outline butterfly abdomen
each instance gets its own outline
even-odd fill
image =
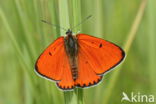
[[[74,37],[70,31],[69,34],[68,32],[66,37],[65,38],[65,42],[64,40],[65,44],[65,47],[66,53],[69,59],[70,67],[73,80],[76,80],[78,76],[78,72],[77,61],[78,47],[77,40],[75,36]]]
[[[76,80],[78,76],[78,72],[77,67],[75,67],[71,68],[71,69],[73,80]]]

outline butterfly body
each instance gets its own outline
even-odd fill
[[[66,36],[64,40],[65,44],[65,47],[66,53],[69,59],[70,67],[72,75],[73,80],[76,80],[77,76],[78,78],[78,74],[77,59],[78,49],[78,45],[76,37],[73,35],[72,36],[72,32],[73,31],[69,30],[66,32]]]
[[[46,49],[40,56],[36,62],[35,68],[37,72],[38,73],[42,76],[55,81],[58,87],[64,90],[70,90],[76,87],[80,87],[82,88],[92,86],[100,82],[103,76],[103,74],[116,66],[124,59],[125,55],[124,51],[118,46],[113,43],[110,42],[102,39],[87,35],[88,34],[82,34],[72,35],[72,31],[68,30],[65,37],[60,37],[47,47]]]

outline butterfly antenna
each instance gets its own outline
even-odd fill
[[[68,30],[58,25],[54,24],[51,23],[44,20],[40,20],[45,23],[53,26],[61,29],[65,31],[66,31]]]
[[[87,21],[85,20],[87,20],[93,16],[91,15],[89,15],[89,16],[82,20],[80,23],[70,29],[72,30],[83,23]]]

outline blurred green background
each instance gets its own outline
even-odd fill
[[[37,58],[44,49],[54,40],[61,35],[65,35],[65,31],[62,31],[58,28],[42,23],[41,20],[42,19],[61,26],[67,28],[74,26],[87,16],[91,15],[93,17],[72,31],[76,32],[79,30],[84,33],[105,39],[115,43],[122,47],[126,52],[127,56],[122,64],[114,70],[107,74],[105,76],[102,82],[98,86],[84,89],[84,95],[82,96],[85,104],[133,104],[126,101],[122,102],[121,101],[123,91],[130,97],[131,92],[149,95],[151,94],[156,96],[156,56],[156,0],[0,0],[0,104],[64,104],[64,94],[66,97],[66,94],[59,90],[55,85],[55,83],[44,79],[36,75],[34,71],[34,65]],[[137,102],[137,104],[146,104]]]

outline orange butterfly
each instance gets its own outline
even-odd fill
[[[91,36],[85,34],[81,34],[73,35],[71,30],[68,30],[65,37],[62,36],[57,39],[51,44],[46,49],[40,56],[37,61],[35,67],[36,71],[42,76],[51,80],[57,81],[56,82],[57,86],[62,89],[64,90],[68,90],[72,89],[76,87],[82,87],[80,88],[91,86],[96,84],[100,82],[103,76],[103,74],[119,64],[123,59],[125,55],[124,51],[118,46],[112,43],[102,39]]]

